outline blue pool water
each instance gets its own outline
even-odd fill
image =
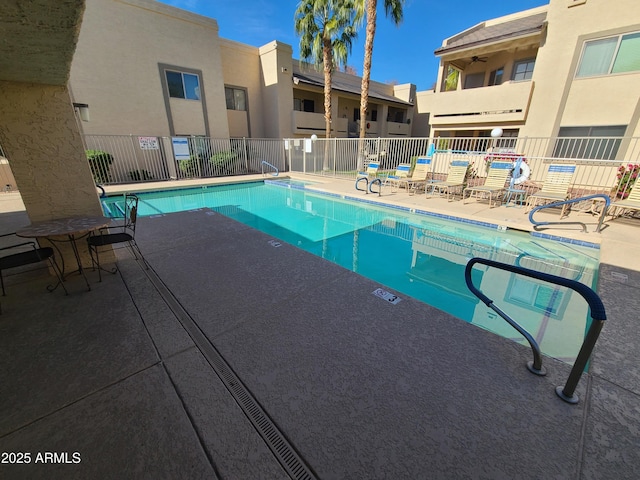
[[[464,278],[464,267],[471,257],[482,257],[575,279],[595,289],[599,255],[598,249],[555,241],[519,232],[454,221],[433,215],[412,213],[407,210],[384,207],[323,194],[304,188],[305,182],[273,182],[269,181],[139,194],[139,215],[148,216],[207,207],[360,274],[404,295],[414,297],[455,316],[506,337],[525,343],[523,338],[467,290]],[[571,363],[575,359],[588,325],[588,308],[581,296],[567,289],[495,269],[475,268],[472,275],[476,286],[532,334],[546,354]],[[106,198],[103,204],[107,213],[118,217],[122,197]]]

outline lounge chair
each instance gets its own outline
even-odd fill
[[[375,161],[370,161],[365,171],[359,171],[357,174],[357,178],[365,178],[372,179],[376,178],[378,173],[379,167],[379,162]]]
[[[399,164],[396,168],[394,174],[388,175],[383,185],[390,185],[393,191],[398,191],[396,190],[404,185],[408,192],[408,182],[409,174],[411,167],[409,164]]]
[[[436,189],[441,194],[446,192],[447,198],[450,202],[450,194],[454,191],[463,189],[469,163],[468,161],[460,160],[454,160],[451,164],[446,179],[442,181],[435,181],[430,184],[430,188],[426,188],[427,192],[426,193],[427,198],[435,193]]]
[[[429,177],[432,176],[432,157],[423,156],[425,157],[417,157],[413,173],[407,180],[407,188],[409,192],[416,192],[419,187],[424,186],[430,181]]]
[[[485,183],[480,186],[467,187],[463,191],[463,203],[465,203],[465,197],[470,199],[474,195],[477,199],[481,197],[485,198],[488,196],[490,209],[492,206],[492,200],[500,198],[507,187],[506,186],[513,168],[512,162],[500,162],[494,161],[490,166]],[[469,193],[468,197],[465,196]]]
[[[627,198],[616,201],[611,204],[609,208],[612,216],[617,217],[621,215],[626,210],[640,210],[640,182],[636,181],[631,189]]]
[[[570,164],[550,164],[542,188],[538,191],[528,196],[526,203],[526,213],[539,204],[562,201],[567,200],[570,196],[568,192],[571,180],[575,172],[576,165]],[[561,218],[564,217],[567,205],[562,205]]]

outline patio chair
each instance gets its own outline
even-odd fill
[[[139,198],[133,194],[126,194],[125,199],[124,218],[121,226],[104,228],[100,230],[96,233],[92,233],[87,239],[88,245],[93,267],[98,268],[99,276],[99,281],[102,281],[101,272],[103,269],[100,264],[99,252],[101,247],[112,246],[116,244],[126,244],[136,259],[138,259],[138,255],[143,262],[146,268],[148,268],[147,264],[135,240],[135,235]],[[117,266],[110,270],[104,270],[114,274],[118,271]]]
[[[41,262],[48,261],[63,288],[66,294],[68,293],[63,283],[62,272],[55,260],[54,251],[52,247],[39,247],[35,241],[27,241],[14,244],[0,248],[0,264],[0,283],[2,290],[2,295],[6,296],[3,274],[4,269],[5,270]],[[15,233],[0,235],[0,238],[15,236]],[[11,252],[15,252],[7,255],[3,255],[4,252]]]
[[[513,168],[512,162],[498,162],[494,161],[490,166],[485,183],[480,186],[467,187],[463,191],[463,203],[465,203],[465,196],[469,192],[469,199],[475,196],[477,200],[480,197],[484,198],[488,197],[490,209],[492,206],[492,200],[502,197],[503,192],[506,190],[506,186]]]
[[[462,191],[467,174],[469,162],[465,160],[453,160],[451,163],[446,179],[442,181],[435,181],[430,184],[431,189],[424,189],[426,190],[430,190],[432,196],[436,190],[441,194],[445,193],[447,194],[447,198],[450,202],[450,195],[453,191],[458,190]],[[426,192],[427,199],[429,196],[429,192]]]
[[[384,180],[384,185],[388,185],[392,187],[392,191],[396,191],[404,185],[408,192],[408,181],[411,165],[407,164],[399,164],[396,168],[394,174],[387,176],[385,182]]]
[[[569,199],[569,186],[576,169],[576,165],[572,164],[551,164],[548,168],[546,176],[542,188],[538,191],[528,196],[526,203],[526,209],[525,213],[529,211],[540,204],[563,201]],[[567,205],[562,205],[561,218],[564,217]]]
[[[415,192],[424,185],[426,190],[426,184],[430,181],[429,177],[432,176],[432,157],[423,156],[425,157],[417,157],[413,173],[407,180],[409,192]]]
[[[376,178],[378,173],[379,167],[379,162],[375,161],[371,161],[367,166],[366,171],[357,171],[357,179],[362,178],[372,179]]]
[[[625,210],[640,210],[640,182],[636,181],[629,192],[627,198],[616,201],[612,203],[609,207],[611,214],[614,218],[622,215]]]

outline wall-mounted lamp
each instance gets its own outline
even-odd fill
[[[89,122],[90,120],[89,109],[89,105],[84,103],[73,103],[73,106],[79,113],[81,120],[85,122]]]

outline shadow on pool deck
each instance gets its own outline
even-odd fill
[[[123,250],[119,251],[121,274],[105,276],[101,284],[91,271],[92,292],[86,292],[78,278],[68,281],[69,296],[44,291],[49,278],[38,275],[11,276],[0,319],[0,358],[5,366],[0,373],[0,452],[30,452],[31,464],[0,464],[2,478],[288,478],[286,470],[252,424],[231,392],[244,386],[292,448],[291,453],[317,478],[532,478],[636,478],[640,455],[640,373],[637,367],[639,328],[636,321],[640,273],[602,264],[598,287],[609,316],[596,349],[590,373],[583,376],[578,389],[581,401],[573,406],[560,401],[553,390],[567,379],[570,366],[546,357],[547,377],[535,377],[525,367],[531,351],[408,297],[393,306],[371,294],[378,284],[285,243],[275,248],[266,235],[206,209],[140,220],[138,241],[153,270],[146,272]],[[53,452],[70,463],[36,463],[38,453]]]

